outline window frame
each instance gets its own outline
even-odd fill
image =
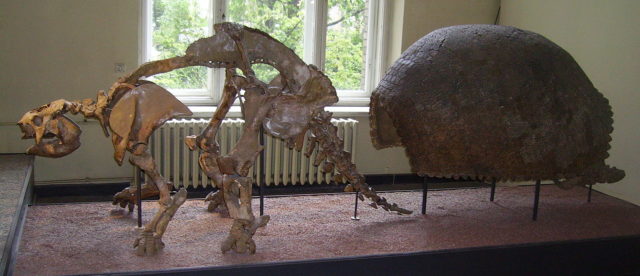
[[[369,98],[372,91],[380,80],[386,67],[387,54],[387,39],[389,20],[389,0],[369,0],[367,19],[367,32],[364,71],[364,90],[337,90],[340,100],[335,106],[365,106],[369,104]],[[304,0],[305,4],[305,19],[303,39],[304,51],[303,59],[306,63],[315,65],[324,71],[327,32],[328,0]],[[187,105],[217,105],[221,96],[224,79],[224,72],[219,69],[208,69],[208,87],[204,89],[167,89]],[[149,48],[152,44],[152,0],[141,0],[140,4],[139,45],[138,61],[140,66],[149,60]],[[213,34],[213,24],[226,21],[226,13],[228,0],[209,0],[211,14],[208,18],[207,36]]]

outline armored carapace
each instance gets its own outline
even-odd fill
[[[553,180],[562,187],[615,182],[624,178],[624,171],[607,166],[604,161],[607,157],[612,129],[612,111],[607,99],[596,89],[583,71],[567,52],[541,35],[512,27],[492,25],[463,25],[439,29],[425,36],[408,48],[390,69],[371,96],[370,112],[371,134],[374,146],[379,149],[394,146],[405,146],[413,170],[422,175],[437,177],[466,178],[485,180]]]

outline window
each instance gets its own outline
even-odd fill
[[[212,35],[212,26],[216,23],[226,21],[236,22],[265,31],[292,49],[308,63],[319,67],[330,77],[340,96],[340,105],[367,105],[370,93],[381,77],[384,45],[384,12],[385,0],[147,0],[142,3],[141,46],[141,63],[183,54],[188,45],[199,38]],[[192,104],[211,104],[218,100],[223,82],[222,70],[200,67],[180,69],[153,77],[152,80],[167,88],[185,103]],[[258,78],[267,82],[276,75],[276,71],[268,65],[256,64],[254,68]]]

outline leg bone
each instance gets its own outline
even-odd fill
[[[166,180],[157,172],[154,160],[148,152],[146,145],[139,145],[132,153],[130,159],[133,164],[141,168],[152,180],[156,184],[158,192],[160,196],[159,202],[159,209],[152,220],[146,225],[139,238],[134,241],[134,248],[136,248],[136,254],[141,255],[154,255],[165,246],[162,240],[165,231],[168,224],[179,207],[186,201],[187,193],[183,187],[173,198],[169,195],[169,191]]]
[[[235,219],[227,239],[223,243],[221,247],[222,252],[226,252],[232,249],[238,253],[243,253],[248,252],[252,254],[255,253],[255,243],[252,238],[258,228],[266,225],[271,217],[267,216],[262,216],[255,218],[251,209],[251,197],[252,191],[251,186],[252,182],[250,177],[226,176],[224,182],[224,198],[228,208],[231,217]]]

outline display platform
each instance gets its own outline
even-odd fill
[[[206,204],[200,200],[189,200],[179,210],[167,230],[164,240],[166,248],[154,257],[136,257],[132,244],[137,235],[136,216],[106,203],[71,204],[31,206],[27,216],[14,275],[111,274],[142,274],[227,275],[301,274],[308,275],[396,275],[426,273],[449,274],[485,274],[489,273],[542,274],[557,272],[572,274],[615,274],[640,272],[640,207],[597,192],[593,194],[592,203],[587,203],[587,189],[562,190],[552,185],[543,185],[541,193],[538,221],[531,221],[534,186],[498,187],[494,203],[489,201],[489,188],[429,191],[426,216],[420,214],[422,191],[383,193],[388,200],[415,211],[412,215],[401,216],[373,209],[361,203],[358,221],[352,221],[354,194],[273,197],[265,199],[265,213],[271,216],[271,222],[255,234],[257,249],[256,255],[222,254],[219,248],[233,220],[206,212]],[[144,202],[143,220],[149,220],[155,210],[156,202]],[[254,199],[254,211],[258,202]]]
[[[28,156],[24,154],[0,154],[0,259],[0,274],[11,274],[11,271],[17,250],[17,245],[20,237],[26,206],[30,203],[33,186],[33,156]]]

